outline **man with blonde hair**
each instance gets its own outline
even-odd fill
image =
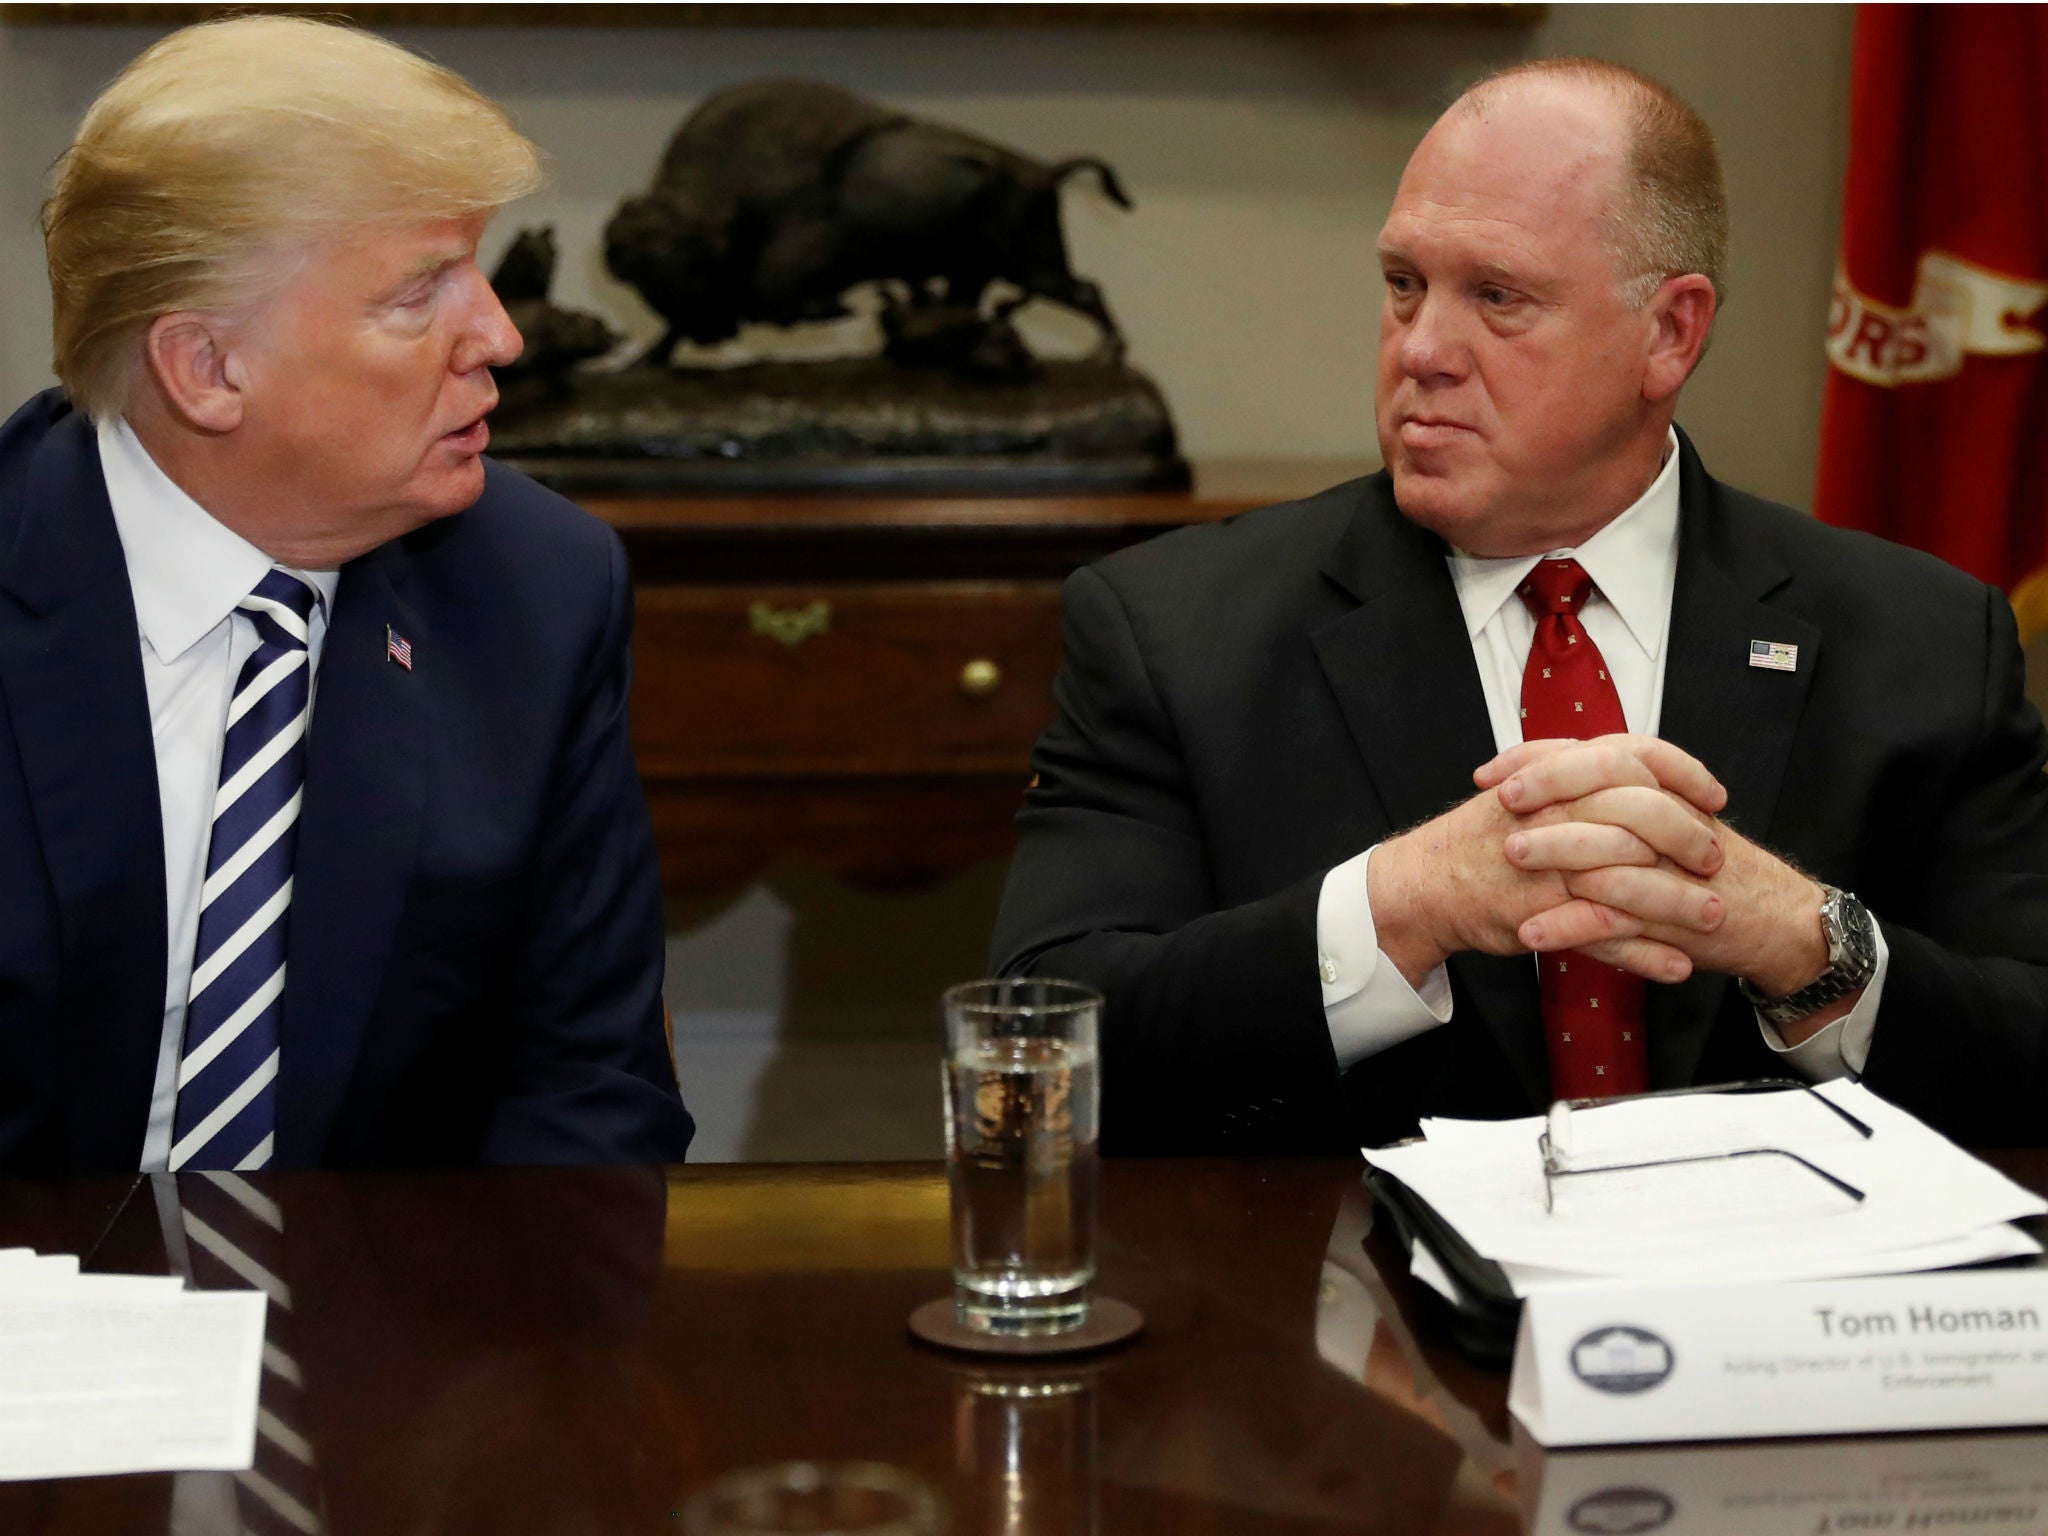
[[[294,18],[246,18],[186,28],[145,51],[94,104],[58,168],[44,213],[60,383],[0,426],[0,1172],[680,1160],[692,1133],[663,1040],[661,915],[651,833],[625,729],[631,590],[619,542],[594,518],[483,458],[497,367],[522,345],[475,260],[492,213],[538,184],[538,156],[499,109],[451,73],[357,30]]]
[[[1090,980],[1105,989],[1103,1145],[1128,1150],[1341,1150],[1413,1133],[1422,1115],[1527,1115],[1551,1101],[1753,1077],[1854,1075],[1963,1140],[2038,1142],[2048,1083],[2048,736],[2024,697],[2013,616],[2002,594],[1924,556],[1827,527],[1719,484],[1673,424],[1679,393],[1703,352],[1721,295],[1728,218],[1717,153],[1700,117],[1655,81],[1603,60],[1542,60],[1481,83],[1446,111],[1410,158],[1379,241],[1383,282],[1376,415],[1385,472],[1296,504],[1169,536],[1080,571],[1067,586],[1059,717],[1040,740],[994,946],[998,966]]]

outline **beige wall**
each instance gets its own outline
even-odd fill
[[[1712,352],[1688,390],[1680,416],[1716,473],[1742,487],[1805,507],[1811,500],[1825,365],[1820,340],[1831,289],[1846,143],[1852,10],[1849,6],[1555,6],[1537,41],[1540,53],[1600,53],[1655,74],[1699,108],[1722,142],[1733,213],[1728,307],[1724,310]]]
[[[1376,291],[1370,248],[1405,156],[1443,101],[1484,70],[1531,52],[1599,51],[1664,76],[1701,106],[1726,145],[1736,210],[1732,309],[1682,417],[1721,474],[1752,489],[1803,504],[1810,490],[1825,310],[1843,146],[1850,11],[1846,7],[1560,6],[1537,28],[1438,19],[1411,11],[1329,32],[1150,27],[1098,30],[401,29],[401,39],[458,69],[505,102],[554,159],[553,184],[494,230],[493,250],[516,223],[555,222],[565,258],[557,297],[597,308],[644,338],[652,317],[602,272],[597,235],[613,206],[647,179],[667,134],[707,89],[770,72],[826,77],[1049,157],[1095,151],[1117,165],[1139,206],[1127,217],[1084,192],[1069,196],[1067,220],[1076,268],[1100,280],[1133,339],[1135,358],[1163,383],[1196,456],[1368,454]],[[33,219],[43,176],[98,87],[156,33],[133,27],[0,27],[0,397],[7,405],[47,383],[48,310]],[[1085,344],[1086,326],[1055,313],[1038,326],[1051,345]]]

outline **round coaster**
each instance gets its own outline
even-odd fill
[[[908,1318],[909,1329],[919,1340],[948,1349],[1003,1356],[1043,1356],[1066,1355],[1105,1348],[1133,1337],[1144,1328],[1144,1317],[1135,1307],[1109,1297],[1091,1298],[1087,1319],[1080,1327],[1056,1334],[1032,1335],[996,1334],[964,1327],[957,1319],[953,1298],[946,1297],[921,1305]]]

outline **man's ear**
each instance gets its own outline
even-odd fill
[[[1707,340],[1718,305],[1712,280],[1696,272],[1666,279],[1649,301],[1648,312],[1654,328],[1644,374],[1643,391],[1646,400],[1659,404],[1676,395],[1698,362]]]
[[[245,404],[242,389],[242,373],[231,353],[229,327],[220,316],[208,312],[180,311],[157,316],[143,338],[145,364],[168,409],[190,426],[209,433],[231,432],[243,419]]]

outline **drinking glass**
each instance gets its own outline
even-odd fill
[[[937,1496],[922,1481],[899,1469],[882,1463],[793,1461],[744,1468],[727,1474],[691,1495],[683,1509],[684,1536],[940,1536],[943,1518]]]
[[[1102,998],[1088,987],[1061,980],[1028,978],[971,982],[945,992],[944,1003],[948,1042],[945,1083],[955,1310],[961,1325],[987,1333],[1040,1335],[1064,1332],[1087,1321],[1088,1288],[1094,1276],[1099,1107],[1098,1032]]]

